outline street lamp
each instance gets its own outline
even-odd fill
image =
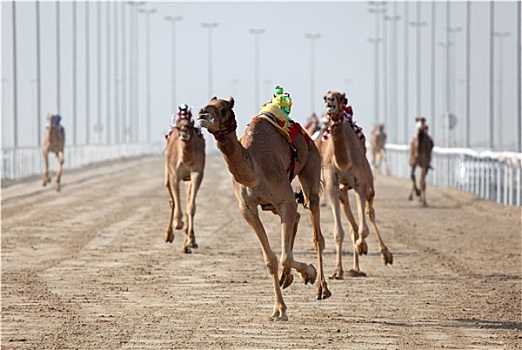
[[[377,123],[380,119],[380,111],[379,107],[380,103],[379,84],[379,44],[384,40],[378,36],[381,35],[380,26],[379,15],[386,13],[386,8],[378,8],[379,5],[385,6],[387,4],[384,2],[378,2],[370,1],[368,4],[376,7],[368,9],[369,13],[375,14],[375,34],[374,38],[368,40],[375,45],[374,49],[375,49],[374,57],[375,63],[375,67],[374,71],[375,77],[375,85],[374,89],[375,99],[375,109],[374,122]]]
[[[420,29],[428,24],[424,21],[420,21],[421,13],[420,3],[417,1],[417,20],[410,22],[411,26],[416,28],[416,83],[417,105],[417,116],[422,116],[421,105],[421,78],[420,74],[421,58],[421,33]]]
[[[145,14],[146,18],[146,78],[146,112],[147,110],[146,120],[147,142],[150,143],[151,139],[151,104],[150,81],[151,76],[150,65],[150,15],[157,11],[154,9],[145,9],[141,8],[138,12]]]
[[[255,90],[254,88],[255,94],[255,104],[254,111],[256,111],[259,107],[259,78],[260,72],[259,74],[260,66],[260,57],[259,42],[259,38],[260,34],[262,34],[266,31],[263,29],[250,29],[250,33],[254,34],[255,38]]]
[[[212,74],[212,29],[213,29],[218,26],[218,23],[202,23],[201,25],[208,30],[208,98],[210,99],[212,96],[213,91]]]
[[[510,32],[494,32],[494,36],[499,39],[499,53],[498,57],[499,61],[498,66],[498,80],[497,78],[498,86],[498,106],[497,119],[496,117],[498,128],[498,149],[502,151],[502,145],[501,143],[503,139],[502,136],[503,122],[502,124],[503,116],[503,39],[509,36]]]
[[[398,54],[397,49],[398,46],[397,41],[397,23],[401,18],[401,16],[397,15],[397,3],[394,3],[394,16],[384,16],[384,20],[392,22],[392,26],[391,41],[389,47],[391,46],[389,70],[391,83],[387,86],[385,88],[390,90],[390,99],[391,101],[389,113],[384,114],[386,119],[390,114],[392,118],[395,118],[394,122],[388,124],[388,122],[385,123],[388,128],[393,136],[394,142],[398,142],[398,126],[397,128],[398,121],[396,118],[398,118],[398,78],[397,74],[398,70],[397,61],[398,63],[397,54]]]
[[[311,45],[310,57],[311,61],[310,66],[310,113],[314,113],[314,108],[315,86],[315,40],[319,38],[320,38],[321,34],[307,34],[309,33],[305,34],[305,38],[310,39]]]
[[[176,55],[175,57],[176,49],[176,35],[175,26],[176,22],[181,21],[183,16],[165,16],[165,20],[171,22],[171,100],[171,110],[173,113],[176,109],[177,102],[176,91]]]

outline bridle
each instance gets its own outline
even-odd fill
[[[219,122],[220,128],[217,132],[213,132],[209,130],[209,131],[214,137],[217,142],[221,141],[228,135],[233,132],[237,130],[237,122],[233,110],[230,110],[232,117],[224,124],[219,108],[213,105],[208,105],[206,108],[210,107],[214,109]]]

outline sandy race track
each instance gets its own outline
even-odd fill
[[[198,248],[188,255],[181,252],[182,232],[177,230],[174,244],[162,241],[169,210],[167,189],[163,186],[164,158],[160,156],[121,161],[64,172],[61,193],[55,192],[53,186],[42,188],[38,178],[16,182],[2,189],[1,349],[429,349],[520,349],[522,340],[521,292],[521,209],[478,200],[459,191],[428,187],[428,208],[406,200],[409,188],[408,180],[377,176],[376,215],[384,240],[394,255],[394,266],[383,266],[373,232],[368,241],[370,255],[361,257],[361,267],[369,277],[327,281],[333,297],[321,301],[315,300],[315,286],[301,284],[296,273],[293,285],[283,291],[289,322],[271,322],[273,291],[257,239],[240,215],[223,158],[219,155],[208,157],[205,177],[199,196],[195,223]],[[316,265],[308,213],[300,206],[302,218],[294,251],[296,259]],[[332,215],[329,207],[321,207],[322,229],[326,239],[325,272],[330,275],[334,266],[334,246],[332,234]],[[280,255],[279,220],[272,213],[262,213],[274,249]],[[344,269],[352,268],[352,244],[345,244]]]

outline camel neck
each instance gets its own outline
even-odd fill
[[[233,132],[223,137],[217,144],[218,147],[222,153],[230,172],[233,176],[236,182],[251,188],[255,187],[256,179],[254,165],[248,152],[238,140],[236,132]]]
[[[347,139],[345,130],[350,128],[345,128],[345,121],[341,111],[341,116],[336,123],[332,123],[330,127],[331,131],[331,136],[335,159],[336,164],[339,169],[344,170],[349,168],[353,165],[350,160],[350,151],[348,146],[349,144]]]

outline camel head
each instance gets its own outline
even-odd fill
[[[234,101],[233,97],[230,97],[228,101],[223,99],[218,99],[217,97],[213,97],[207,105],[200,110],[197,119],[200,126],[207,129],[210,133],[214,135],[215,139],[219,141],[229,134],[236,130],[237,126],[235,115],[233,111]]]
[[[339,119],[341,119],[344,111],[344,107],[346,106],[348,102],[345,93],[334,91],[328,91],[324,97],[326,108],[326,112],[332,121],[336,121]]]
[[[61,117],[60,116],[56,114],[52,114],[48,113],[47,115],[47,119],[49,124],[51,127],[59,125]]]
[[[178,119],[175,126],[178,131],[179,131],[180,135],[180,140],[184,141],[186,142],[191,140],[194,133],[194,121],[191,119]]]

